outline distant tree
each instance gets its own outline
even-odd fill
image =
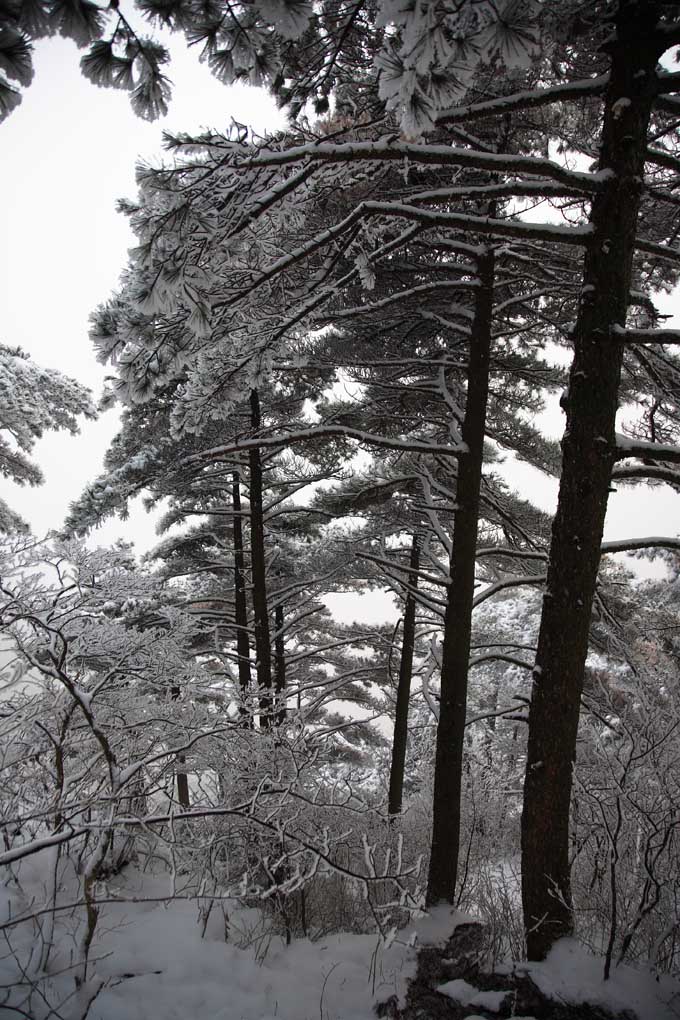
[[[43,482],[42,470],[27,457],[45,431],[65,429],[74,434],[80,430],[76,419],[82,414],[91,419],[96,415],[89,390],[74,380],[53,369],[38,367],[22,349],[0,345],[0,474],[20,485],[38,486]],[[0,498],[0,533],[27,529],[25,522]]]

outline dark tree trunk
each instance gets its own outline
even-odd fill
[[[418,586],[418,575],[420,556],[418,537],[414,533],[411,548],[408,579],[409,588],[407,592],[404,611],[403,636],[398,682],[388,801],[388,812],[390,816],[401,813],[408,728],[408,718],[415,638],[416,599],[414,592]]]
[[[241,501],[240,494],[240,476],[238,471],[234,471],[232,477],[233,531],[234,561],[234,587],[236,639],[239,684],[242,702],[241,713],[248,725],[252,725],[252,713],[247,710],[247,703],[251,679],[250,664],[250,650],[248,634],[248,622],[245,565]]]
[[[285,722],[286,714],[286,702],[285,698],[286,684],[286,668],[284,634],[284,606],[280,603],[275,606],[275,672],[276,711],[275,715],[277,724],[281,725]]]
[[[585,255],[582,296],[574,333],[575,350],[566,401],[567,421],[562,445],[563,463],[533,680],[522,823],[522,876],[524,916],[529,960],[542,960],[557,939],[573,931],[568,854],[572,774],[590,622],[615,448],[615,421],[623,347],[609,337],[612,324],[625,325],[648,126],[659,48],[650,36],[655,21],[650,4],[621,0],[616,39],[611,45],[611,76],[606,98],[599,168],[613,171],[611,178],[592,203],[591,221],[596,231]]]
[[[186,773],[178,770],[176,774],[177,786],[177,793],[180,806],[183,810],[190,810],[190,803],[188,777]],[[181,765],[185,764],[185,760],[184,756],[180,756],[177,762]]]
[[[186,764],[186,759],[184,755],[179,755],[177,760],[176,775],[177,795],[179,804],[182,810],[189,810],[190,804],[188,777],[181,767]],[[178,686],[171,687],[171,696],[172,700],[179,700],[181,692]]]
[[[440,712],[437,734],[434,784],[432,844],[426,897],[429,906],[441,901],[454,902],[458,865],[461,812],[462,766],[467,700],[467,688],[480,495],[488,391],[494,276],[494,253],[490,248],[479,258],[478,271],[479,280],[472,326],[467,381],[467,395],[462,437],[467,450],[459,456],[450,572],[451,582],[448,586],[443,641]]]
[[[254,447],[249,451],[250,489],[251,566],[252,572],[254,629],[260,722],[262,727],[267,728],[271,725],[272,695],[272,678],[271,648],[266,581],[266,571],[264,537],[263,492],[263,480],[260,448]],[[261,422],[260,404],[257,390],[253,389],[250,394],[251,426],[254,434],[259,430]]]

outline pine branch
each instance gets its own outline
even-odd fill
[[[625,328],[617,324],[611,327],[611,337],[624,343],[658,344],[680,344],[680,330],[658,329],[647,329]]]
[[[662,481],[680,488],[680,472],[672,469],[654,465],[637,465],[633,466],[615,466],[612,475],[612,481]]]
[[[645,537],[603,542],[601,548],[602,555],[639,550],[650,548],[661,548],[680,549],[680,538],[674,537],[667,537],[654,536],[650,537]]]
[[[609,81],[608,73],[595,78],[579,80],[546,88],[526,90],[496,99],[442,111],[437,117],[437,123],[452,124],[486,118],[494,115],[511,113],[517,110],[534,109],[557,102],[582,98],[596,97],[604,93]]]
[[[456,166],[500,173],[517,173],[540,177],[572,187],[575,193],[596,193],[605,187],[611,175],[608,171],[599,171],[593,174],[571,171],[549,159],[511,154],[491,154],[454,146],[422,145],[399,141],[392,135],[382,140],[333,144],[322,142],[293,146],[277,151],[262,150],[246,159],[235,159],[232,165],[236,170],[264,166],[279,166],[302,160],[317,162],[346,163],[371,160],[383,162],[407,160],[411,163],[442,166]]]
[[[524,575],[514,576],[498,582],[489,586],[473,600],[473,609],[499,592],[508,588],[528,585],[535,586],[541,585],[545,583],[547,577],[546,573],[538,575]]]
[[[257,448],[269,448],[273,449],[330,436],[345,437],[367,445],[388,449],[451,457],[458,457],[463,450],[463,445],[456,446],[425,442],[393,439],[349,427],[327,425],[325,426],[313,426],[307,429],[265,437],[243,440],[210,449],[183,459],[178,463],[182,466],[187,466],[230,453],[246,451]]]
[[[680,264],[680,249],[671,248],[642,238],[635,239],[635,249],[640,252],[658,257],[665,261]],[[680,159],[678,162],[678,169],[680,172]]]
[[[680,446],[667,445],[632,439],[624,435],[616,433],[616,459],[620,460],[632,457],[642,458],[645,462],[658,460],[672,463],[680,463]]]

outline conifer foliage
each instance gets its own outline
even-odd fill
[[[80,384],[57,371],[39,367],[20,349],[0,345],[0,474],[21,485],[39,485],[43,480],[42,471],[27,456],[45,431],[65,429],[72,433],[78,432],[78,416],[83,415],[91,419],[96,415],[90,392]],[[9,532],[26,526],[4,501],[0,499],[0,532]]]
[[[108,9],[88,0],[68,0],[62,3],[9,0],[0,13],[0,119],[8,115],[21,101],[20,87],[29,86],[33,75],[31,53],[33,40],[56,34],[72,39],[79,48],[89,48],[81,60],[81,72],[96,85],[128,90],[135,114],[153,120],[167,112],[171,83],[162,70],[169,59],[164,47],[137,32],[130,21],[140,17],[152,26],[184,32],[189,43],[201,45],[201,57],[220,80],[229,83],[239,79],[271,87],[279,100],[297,114],[307,102],[314,102],[317,114],[327,111],[332,92],[358,86],[366,103],[375,103],[372,93],[379,84],[380,100],[396,111],[405,131],[418,134],[432,126],[438,113],[463,96],[479,61],[501,60],[507,67],[524,66],[538,45],[535,0],[467,0],[463,3],[442,2],[403,9],[387,0],[377,5],[361,0],[331,0],[317,5],[304,0],[253,0],[231,4],[193,2],[189,0],[135,0],[128,20],[123,3],[111,3]]]

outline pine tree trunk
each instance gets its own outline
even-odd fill
[[[286,686],[286,668],[284,634],[284,606],[280,603],[275,606],[275,668],[274,672],[276,699],[276,710],[275,714],[277,725],[284,724],[286,716],[286,700],[285,696]]]
[[[264,729],[271,725],[272,694],[272,678],[271,648],[266,581],[266,570],[264,536],[263,497],[263,481],[260,448],[254,447],[249,451],[250,487],[251,566],[252,570],[254,628],[260,723]],[[261,417],[258,391],[253,389],[250,394],[251,426],[254,434],[260,429]]]
[[[188,777],[186,773],[182,771],[177,771],[176,775],[178,800],[181,808],[188,811],[190,807],[190,799],[189,792]],[[186,760],[184,756],[179,756],[178,763],[180,766],[184,765]]]
[[[589,630],[615,447],[615,422],[623,347],[609,337],[612,324],[625,325],[648,127],[659,47],[650,38],[655,18],[648,4],[622,0],[619,11],[617,39],[611,45],[612,67],[605,108],[599,168],[613,171],[611,178],[592,203],[591,220],[595,233],[585,256],[582,297],[574,333],[575,350],[566,402],[567,422],[562,444],[563,464],[533,680],[522,823],[522,879],[524,916],[529,960],[542,960],[557,939],[573,930],[569,867],[569,820],[573,765]]]
[[[252,715],[246,708],[251,678],[250,667],[250,650],[248,634],[248,623],[245,564],[241,501],[240,494],[240,476],[238,471],[234,471],[232,477],[234,576],[234,589],[236,636],[236,644],[238,663],[238,673],[242,704],[241,712],[247,724],[252,726]]]
[[[440,715],[437,732],[434,787],[432,843],[426,900],[429,906],[441,901],[454,902],[457,875],[461,816],[462,765],[467,701],[468,668],[471,636],[479,507],[488,392],[494,276],[494,253],[490,248],[479,258],[478,271],[480,285],[477,291],[471,335],[467,382],[467,395],[462,437],[467,449],[459,456],[450,573],[451,581],[447,589],[442,660]]]
[[[190,806],[190,802],[188,776],[182,767],[186,764],[186,759],[184,755],[179,755],[177,761],[177,766],[175,771],[176,777],[177,795],[180,806],[183,810],[189,810]],[[171,687],[171,699],[175,701],[180,699],[181,692],[178,686]]]
[[[418,537],[415,533],[412,539],[408,579],[409,588],[406,596],[404,614],[402,650],[399,670],[388,801],[388,812],[390,816],[399,814],[402,809],[403,786],[408,732],[408,718],[415,638],[416,601],[414,593],[418,586],[418,575],[420,556]]]

